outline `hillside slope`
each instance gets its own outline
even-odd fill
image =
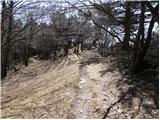
[[[1,84],[2,88],[1,101],[1,118],[68,118],[101,118],[105,116],[105,118],[158,118],[158,108],[155,107],[154,99],[150,96],[150,92],[142,91],[140,87],[138,87],[135,85],[127,84],[127,78],[119,71],[116,60],[117,59],[112,56],[105,58],[102,57],[94,51],[87,51],[79,57],[75,55],[70,55],[68,60],[58,63],[52,63],[48,61],[41,61],[31,57],[30,63],[28,67],[24,67],[15,73],[11,74],[3,80]],[[150,88],[151,85],[147,87],[149,91],[151,91],[153,87]],[[133,92],[134,85],[136,87]]]

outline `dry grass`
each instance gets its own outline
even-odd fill
[[[111,60],[111,57],[101,58],[96,52],[86,51],[84,55],[83,53],[80,58],[79,58],[74,55],[70,55],[68,60],[66,62],[62,61],[61,63],[51,63],[48,61],[42,61],[32,58],[28,67],[23,66],[20,70],[15,73],[10,73],[8,77],[2,82],[1,107],[2,107],[1,114],[1,118],[27,118],[25,119],[34,118],[98,118],[102,118],[105,112],[108,107],[119,99],[120,95],[126,92],[129,88],[129,84],[123,84],[117,87],[117,83],[121,82],[122,74],[118,70],[116,66],[116,61],[114,57]],[[129,107],[129,100],[124,101],[115,105],[111,110],[107,118],[132,118],[158,118],[157,109],[150,111],[155,115],[151,115],[144,112],[139,106],[141,104],[146,108],[147,108],[153,105],[152,100],[149,105],[144,102],[142,104],[139,98],[135,97],[133,98],[131,107]]]
[[[63,117],[61,116],[57,116],[60,111],[63,110],[70,110],[72,105],[73,100],[74,102],[74,97],[69,97],[64,93],[69,90],[68,89],[69,87],[70,92],[73,96],[72,91],[74,94],[74,89],[75,89],[78,78],[78,66],[76,63],[68,65],[69,61],[65,62],[64,64],[62,63],[56,66],[55,64],[51,64],[50,65],[48,61],[40,61],[32,58],[32,62],[28,67],[24,67],[18,71],[18,73],[7,79],[2,82],[2,118],[54,118]],[[36,113],[39,114],[46,114],[44,113],[45,112],[49,115],[45,116],[37,116]],[[56,113],[53,108],[58,109],[55,107],[60,107],[61,105],[61,108]],[[75,58],[71,58],[73,60],[69,62],[74,62]],[[63,113],[64,118],[67,114],[67,111],[66,111],[66,115]],[[45,107],[50,107],[48,106],[53,106],[48,109]]]

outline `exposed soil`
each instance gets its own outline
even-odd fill
[[[86,51],[85,54],[83,52],[80,57],[73,55],[69,55],[69,58],[65,61],[60,62],[62,63],[53,63],[49,61],[43,61],[33,58],[30,59],[29,67],[22,67],[21,69],[14,73],[9,74],[1,84],[2,88],[1,101],[1,118],[27,118],[25,119],[34,118],[73,118],[71,119],[80,118],[121,118],[159,118],[159,110],[155,103],[158,97],[155,93],[154,87],[151,83],[145,84],[142,81],[138,82],[134,82],[128,76],[124,76],[122,71],[119,71],[116,58],[112,56],[102,57],[94,51]]]

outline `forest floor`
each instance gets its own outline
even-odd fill
[[[71,119],[80,118],[121,118],[159,118],[159,108],[155,105],[158,98],[156,93],[152,84],[146,84],[142,81],[134,82],[137,80],[132,80],[128,77],[124,76],[123,72],[118,69],[117,58],[111,55],[107,57],[101,57],[97,52],[93,51],[86,51],[85,54],[83,52],[79,57],[73,54],[69,55],[68,59],[59,63],[54,63],[49,61],[39,60],[35,58],[31,58],[30,62],[28,67],[23,67],[19,70],[13,73],[10,73],[1,83],[1,118],[27,118],[25,119],[34,118],[73,118]]]

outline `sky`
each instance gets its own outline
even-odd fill
[[[37,9],[37,13],[34,14],[37,15],[40,10],[44,10],[45,12],[45,8],[49,6],[51,7],[49,8],[52,8],[51,10],[47,12],[45,13],[44,14],[44,18],[43,16],[41,20],[40,18],[38,22],[44,22],[48,23],[50,22],[49,19],[51,13],[52,15],[53,10],[52,10],[54,7],[52,6],[57,5],[59,5],[65,7],[69,7],[68,4],[64,3],[61,3],[65,1],[66,0],[14,0],[16,2],[18,1],[22,1],[22,3],[25,2],[25,4],[35,2],[40,2],[40,9],[37,7],[38,8],[33,10],[36,11]],[[25,20],[23,21],[26,21],[26,13],[27,15],[29,11],[32,11],[31,9],[28,9],[16,15],[15,18],[18,18],[16,19],[21,18],[22,20],[23,16]],[[158,31],[159,30],[157,26],[159,25],[156,23],[154,29],[156,31]],[[89,0],[92,1],[97,2],[101,1],[103,2],[107,0]],[[70,0],[68,1],[74,4],[77,0]],[[147,27],[150,25],[148,24],[144,25]],[[0,6],[0,12],[1,10],[1,4]],[[87,0],[82,0],[85,1],[89,1]],[[9,1],[11,0],[7,0],[5,1]],[[34,12],[30,12],[32,13]],[[1,1],[2,3],[2,0]]]

